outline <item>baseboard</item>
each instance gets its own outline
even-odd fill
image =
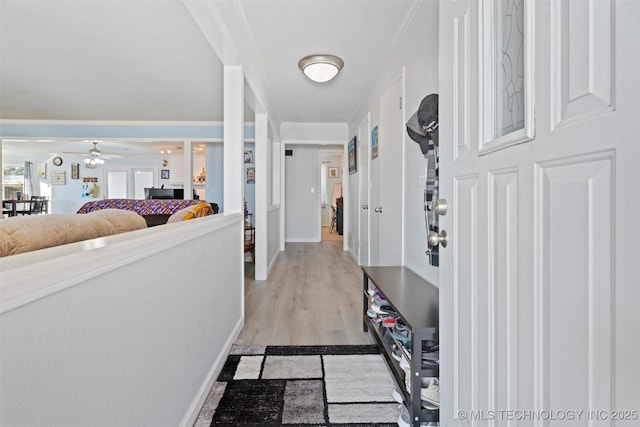
[[[346,252],[348,252],[358,265],[360,265],[360,262],[358,256],[356,256],[356,255],[351,248]]]
[[[267,278],[268,278],[275,263],[280,254],[281,251],[277,251],[271,261],[268,267],[267,272]]]
[[[316,237],[318,238],[289,238],[285,239],[286,244],[287,243],[316,243],[321,242],[321,237]]]
[[[238,337],[244,325],[244,317],[241,317],[238,321],[231,334],[218,355],[208,373],[191,404],[188,410],[180,424],[180,427],[192,427],[195,422],[212,386],[218,377],[229,355],[232,346]]]

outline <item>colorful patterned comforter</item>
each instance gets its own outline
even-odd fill
[[[142,216],[151,215],[171,215],[185,208],[203,202],[199,200],[160,199],[149,199],[145,200],[129,199],[106,199],[86,202],[76,213],[88,213],[96,210],[107,209],[118,209],[132,211]]]

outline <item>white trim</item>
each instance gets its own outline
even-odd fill
[[[284,241],[287,243],[316,243],[321,242],[321,238],[320,237],[318,238],[288,238]]]
[[[254,146],[255,154],[255,236],[255,280],[266,280],[268,276],[268,238],[269,234],[268,225],[268,214],[269,196],[270,192],[268,175],[271,171],[271,167],[268,163],[269,153],[271,149],[268,138],[268,115],[264,113],[260,113],[255,116],[257,125],[256,128],[256,142]]]
[[[478,154],[482,155],[497,151],[511,146],[533,140],[535,135],[534,92],[534,56],[535,52],[534,39],[534,0],[523,0],[524,12],[525,51],[524,56],[524,106],[525,112],[524,127],[519,130],[497,138],[494,137],[495,92],[493,87],[494,65],[493,44],[496,36],[493,16],[496,0],[487,0],[479,3],[478,25],[479,49],[478,56],[480,76],[478,109],[479,113],[478,121],[479,129]]]
[[[282,142],[283,144],[304,145],[323,145],[321,146],[330,145],[341,145],[339,146],[347,145],[349,141],[341,140],[311,140],[289,139],[283,139]]]
[[[280,250],[278,250],[273,257],[270,262],[267,271],[267,276],[268,278],[271,273],[271,271],[275,263],[279,256],[282,251]]]
[[[226,342],[222,350],[218,355],[208,372],[208,373],[187,411],[180,424],[181,427],[192,427],[197,419],[202,408],[214,383],[222,370],[230,352],[233,344],[238,337],[244,326],[244,316],[238,320],[232,332]]]
[[[73,125],[84,126],[101,125],[115,125],[160,126],[221,126],[225,123],[222,121],[135,121],[113,120],[42,120],[20,119],[0,119],[0,124],[38,125]],[[254,122],[246,122],[250,123]]]
[[[0,272],[2,272],[2,281],[0,285],[0,313],[4,313],[31,302],[92,279],[119,268],[181,244],[188,243],[190,240],[242,222],[242,215],[238,214],[218,215],[134,231],[6,257],[0,259]],[[70,270],[69,265],[75,266]]]

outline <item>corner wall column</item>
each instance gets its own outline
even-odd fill
[[[268,267],[268,217],[269,195],[271,193],[269,187],[268,165],[269,153],[270,148],[268,138],[268,118],[267,114],[255,114],[255,183],[256,187],[255,196],[255,226],[256,230],[255,249],[256,253],[255,262],[255,280],[266,280]]]
[[[244,75],[242,66],[224,66],[224,101],[223,105],[224,123],[224,201],[223,208],[225,213],[243,213],[244,206],[243,202],[244,196],[243,176],[244,170],[243,156],[244,142]]]
[[[184,186],[183,184],[184,192],[183,199],[188,200],[193,198],[193,185],[192,180],[194,175],[193,172],[193,165],[192,158],[193,160],[192,149],[192,140],[185,140],[183,144],[184,168]]]

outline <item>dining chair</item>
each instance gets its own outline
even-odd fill
[[[33,215],[42,214],[46,213],[47,200],[46,196],[31,196],[30,200],[23,204],[23,209],[18,210],[15,212],[19,215]]]

